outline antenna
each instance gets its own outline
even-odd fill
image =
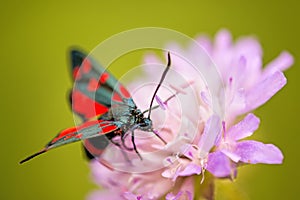
[[[151,112],[154,99],[161,85],[164,80],[167,73],[170,68],[171,64],[170,52],[168,52],[167,57],[168,60],[166,68],[163,73],[159,82],[158,86],[157,86],[155,91],[151,100],[150,106],[148,110],[149,110],[148,119],[150,119]]]

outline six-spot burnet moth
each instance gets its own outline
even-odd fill
[[[153,133],[165,144],[164,140],[152,126],[151,115],[152,110],[158,108],[158,106],[153,106],[153,102],[160,87],[165,78],[168,71],[171,65],[170,53],[167,54],[167,65],[156,88],[151,100],[149,108],[143,112],[137,107],[127,89],[110,73],[106,70],[92,58],[77,50],[71,50],[72,73],[73,79],[75,82],[74,87],[70,95],[70,101],[72,106],[72,110],[83,120],[82,124],[78,126],[66,129],[60,132],[40,151],[24,159],[19,163],[23,163],[49,150],[63,145],[82,140],[86,151],[90,158],[101,155],[109,143],[108,140],[121,148],[128,150],[134,150],[141,159],[142,159],[136,146],[134,132],[137,129]],[[130,133],[133,148],[125,146],[125,137]],[[117,143],[112,140],[115,136],[120,136],[122,143]],[[144,116],[148,111],[148,117]],[[174,95],[169,98],[166,101],[170,100]]]

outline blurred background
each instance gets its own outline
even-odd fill
[[[285,156],[284,164],[276,166],[260,165],[242,167],[237,179],[233,184],[250,199],[296,199],[299,177],[299,154],[300,130],[298,122],[300,96],[298,87],[300,83],[299,74],[300,46],[299,3],[294,0],[264,2],[256,0],[242,2],[237,0],[217,1],[179,1],[175,0],[157,1],[110,1],[110,3],[102,1],[23,1],[13,0],[1,3],[0,13],[1,33],[1,77],[0,81],[1,91],[1,186],[0,199],[74,199],[84,199],[89,192],[97,188],[92,181],[88,164],[83,158],[82,149],[79,143],[66,146],[48,153],[23,165],[17,164],[21,159],[39,149],[61,129],[74,125],[73,117],[68,104],[66,93],[72,86],[68,69],[69,65],[67,52],[71,46],[79,46],[88,51],[92,50],[96,45],[114,34],[133,28],[148,26],[155,26],[173,29],[193,37],[202,32],[212,36],[223,27],[229,29],[235,38],[244,35],[255,35],[260,41],[264,50],[264,64],[273,59],[283,50],[288,50],[294,55],[296,61],[293,67],[286,72],[288,85],[255,113],[263,119],[260,128],[253,138],[275,144],[281,148]],[[126,59],[123,70],[141,63],[141,58]],[[217,199],[225,199],[220,194]]]

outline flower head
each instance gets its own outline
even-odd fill
[[[107,189],[106,190],[92,194],[89,199],[136,199],[140,200],[165,198],[169,200],[194,198],[194,184],[201,184],[195,181],[195,177],[202,176],[201,183],[205,181],[205,171],[211,173],[214,178],[235,178],[240,163],[254,164],[258,163],[275,164],[282,164],[283,156],[280,150],[272,144],[266,144],[256,141],[243,139],[252,135],[258,128],[260,121],[254,114],[247,114],[266,102],[286,84],[286,79],[282,71],[288,68],[293,62],[292,56],[287,52],[283,52],[273,61],[263,68],[262,63],[262,50],[259,43],[253,37],[242,38],[234,43],[228,31],[222,30],[217,35],[214,41],[202,36],[196,38],[197,44],[203,46],[202,51],[191,44],[186,50],[174,43],[169,46],[172,60],[172,70],[168,75],[165,85],[155,97],[158,109],[152,112],[151,118],[156,132],[168,142],[165,146],[157,138],[141,131],[136,131],[137,138],[136,143],[143,158],[142,162],[133,152],[126,152],[129,162],[123,161],[124,153],[112,145],[107,151],[105,159],[111,161],[115,170],[108,169],[96,161],[90,163],[95,182]],[[153,90],[153,84],[145,85],[146,82],[157,83],[161,69],[152,66],[159,63],[161,67],[163,62],[154,55],[148,55],[145,60],[146,65],[151,67],[145,68],[146,75],[142,80],[133,82],[129,88],[138,107],[146,110],[150,100],[149,92]],[[246,114],[243,120],[236,123],[237,117]],[[213,75],[204,71],[211,72],[214,68],[217,73]],[[130,139],[124,143],[131,146]],[[138,89],[142,84],[143,90]],[[199,70],[197,66],[204,67]]]

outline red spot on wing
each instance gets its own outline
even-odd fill
[[[103,75],[100,76],[100,78],[99,82],[102,84],[106,83],[110,76],[109,73],[105,72],[101,74]]]
[[[114,92],[113,95],[112,99],[113,101],[122,102],[122,98],[121,97],[118,93]]]
[[[71,134],[71,136],[73,132],[73,135],[76,131],[77,133],[77,128],[75,127],[70,127],[72,128],[68,128],[60,132],[51,142],[52,144],[65,137],[66,137],[66,136]]]
[[[76,66],[73,70],[73,78],[76,79],[80,79],[81,78],[80,73],[80,69],[79,71],[80,67],[78,66]]]
[[[119,85],[119,87],[120,91],[123,96],[123,97],[127,98],[131,98],[131,96],[129,92],[127,90],[123,85]]]
[[[89,73],[91,69],[92,68],[91,63],[89,59],[84,59],[84,61],[82,63],[82,69],[83,73]]]
[[[102,133],[100,131],[99,134],[105,134],[106,134],[116,130],[117,129],[119,128],[117,126],[113,124],[111,125],[107,125],[103,124],[102,126],[102,123],[100,127],[102,128]]]
[[[118,86],[119,88],[120,94],[116,92],[113,93],[112,101],[113,100],[118,102],[122,102],[122,98],[131,98],[131,95],[130,94],[127,90],[123,85],[119,84]]]
[[[77,90],[74,90],[72,94],[72,102],[73,109],[75,112],[85,116],[85,118],[91,118],[97,115],[100,115],[105,113],[110,109],[105,106],[93,100],[85,95],[81,92]]]
[[[62,139],[67,140],[76,136],[76,133],[70,133],[68,134]]]
[[[80,138],[84,135],[81,133],[75,136],[75,137],[79,139],[82,139]]]
[[[87,90],[92,92],[96,91],[99,85],[98,86],[98,82],[95,78],[91,78],[88,84],[87,89]]]

